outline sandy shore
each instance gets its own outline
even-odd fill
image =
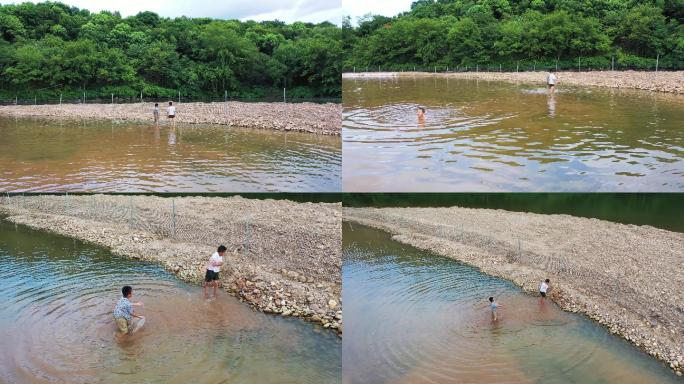
[[[216,103],[175,103],[177,112],[176,124],[212,124],[287,131],[296,131],[327,135],[340,135],[342,105],[331,103],[322,104],[308,103],[269,103],[220,102]],[[76,104],[0,106],[0,116],[21,117],[43,117],[65,119],[87,119],[126,120],[153,123],[152,111],[154,103],[110,104]],[[161,123],[166,124],[169,120],[165,117],[166,103],[160,103]]]
[[[0,214],[7,215],[6,220],[38,229],[50,231],[108,248],[115,254],[159,263],[185,281],[202,285],[207,260],[219,244],[227,245],[229,251],[220,275],[222,286],[226,291],[263,312],[299,317],[342,333],[341,290],[341,203],[296,203],[291,201],[246,199],[238,196],[225,198],[203,197],[177,197],[92,195],[88,196],[20,196],[0,198]],[[174,208],[176,213],[175,224],[172,217]]]
[[[562,215],[545,215],[494,210],[454,208],[429,208],[343,209],[345,219],[391,232],[395,240],[449,257],[479,268],[485,273],[511,280],[527,292],[537,295],[539,284],[544,278],[550,278],[553,286],[550,296],[563,310],[585,314],[656,358],[666,362],[680,377],[684,371],[684,292],[680,287],[684,286],[684,234],[643,226],[626,225],[599,220]]]
[[[565,85],[580,86],[595,86],[613,88],[636,89],[679,94],[684,94],[684,71],[639,72],[635,71],[593,71],[589,72],[557,72],[558,82],[558,89]],[[489,81],[501,81],[537,84],[545,87],[547,72],[473,72],[451,73],[407,72],[380,72],[376,73],[344,73],[342,78],[380,78],[396,76],[433,76],[468,79],[477,79]]]

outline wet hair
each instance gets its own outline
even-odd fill
[[[158,106],[158,103],[155,103],[154,105],[155,107]]]
[[[426,111],[424,107],[423,107],[418,107],[418,109],[422,111],[424,114]]]
[[[545,279],[545,282],[548,283],[550,282],[550,279],[546,278],[548,279]]]
[[[217,250],[220,253],[224,252],[228,249],[223,245],[220,245]]]
[[[489,301],[492,302],[494,301],[494,297],[489,297]]]
[[[172,105],[174,103],[171,101],[169,101],[169,105]]]
[[[127,285],[122,288],[122,293],[123,297],[128,297],[132,292],[132,287]]]

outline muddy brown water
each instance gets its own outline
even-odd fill
[[[606,89],[594,87],[559,87],[556,95],[549,95],[541,85],[429,77],[391,77],[376,79],[343,79],[343,86],[343,181],[343,190],[351,192],[384,191],[456,191],[587,191],[684,191],[684,96],[667,95],[643,91]],[[419,122],[416,113],[418,105],[427,108],[424,122]]]
[[[344,228],[343,298],[344,302],[345,332],[343,342],[343,383],[358,383],[671,383],[682,382],[666,366],[582,316],[561,311],[554,303],[525,294],[510,282],[489,276],[461,263],[393,241],[388,233],[345,221]],[[493,295],[499,304],[498,321],[492,321],[487,298]]]
[[[162,383],[341,383],[341,342],[335,334],[318,326],[295,319],[276,317],[256,312],[223,292],[214,301],[204,301],[201,288],[183,283],[157,265],[113,256],[106,250],[70,239],[13,225],[0,220],[0,288],[3,298],[0,314],[0,381],[4,383],[110,383],[133,382]],[[146,316],[146,324],[136,333],[123,338],[117,337],[112,312],[123,284],[134,286],[134,300],[144,301],[145,306],[136,310]]]
[[[144,191],[167,192],[335,192],[341,189],[341,138],[302,133],[282,132],[232,127],[203,125],[169,127],[123,122],[72,120],[18,119],[3,117],[0,122],[0,191],[15,191],[55,192],[70,191],[106,192],[137,192]]]

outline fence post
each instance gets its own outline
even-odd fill
[[[659,53],[657,54],[656,63],[655,72],[658,72],[659,62]]]
[[[534,61],[533,67],[533,71],[536,72],[536,61]]]
[[[516,73],[519,72],[519,60],[516,64]]]
[[[479,72],[479,64],[476,64],[476,73]]]
[[[500,63],[500,72],[502,72],[502,66]]]
[[[283,91],[283,102],[286,103],[286,89],[284,86]]]
[[[556,66],[555,70],[558,71],[558,57],[556,60],[555,68]]]
[[[112,92],[111,97],[111,103],[113,104],[114,99],[113,94]]]
[[[251,216],[247,216],[247,219],[245,223],[245,239],[243,245],[243,256],[246,257],[248,256],[248,249],[251,236],[250,226],[250,222]]]
[[[224,90],[224,102],[228,101],[227,100],[227,90]]]
[[[38,96],[34,95],[34,105],[37,105],[37,97]]]
[[[140,97],[140,101],[142,104],[143,100],[143,92],[141,89]]]
[[[129,196],[129,229],[132,229],[133,211],[132,196]]]
[[[176,238],[175,237],[176,235],[176,214],[175,199],[172,199],[172,237]]]
[[[85,105],[86,101],[86,93],[84,90],[83,95],[83,102]]]
[[[16,95],[15,96],[15,105],[18,105],[18,99]],[[61,103],[61,94],[60,96],[60,105]]]
[[[612,55],[611,58],[611,71],[614,71],[614,55]]]
[[[582,71],[581,70],[581,57],[582,56],[578,57],[578,72]]]

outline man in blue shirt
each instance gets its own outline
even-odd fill
[[[145,318],[136,314],[132,307],[135,306],[143,306],[142,302],[131,303],[130,299],[132,298],[132,286],[124,286],[122,289],[122,293],[123,297],[118,301],[114,310],[114,317],[119,331],[125,334],[129,333],[132,329],[132,316],[141,319]]]

